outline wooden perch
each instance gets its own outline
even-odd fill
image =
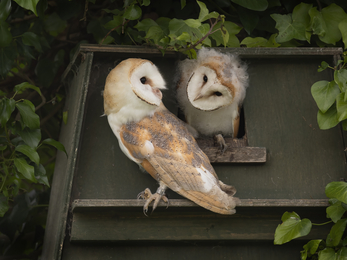
[[[247,146],[247,139],[241,139],[225,138],[225,141],[228,147],[223,154],[219,147],[215,146],[213,138],[205,138],[201,139],[196,140],[199,146],[205,153],[208,157],[211,163],[266,163],[266,147],[251,147]]]

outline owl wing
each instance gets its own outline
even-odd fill
[[[156,112],[153,117],[141,121],[130,126],[124,128],[121,134],[121,139],[123,144],[134,158],[142,160],[142,165],[154,178],[163,182],[171,189],[181,195],[193,201],[202,207],[221,214],[234,214],[237,198],[232,197],[233,192],[227,192],[221,189],[220,182],[208,158],[198,146],[194,139],[187,130],[182,122],[168,111]]]

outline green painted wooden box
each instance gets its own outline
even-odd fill
[[[237,196],[242,200],[235,215],[223,216],[208,211],[168,190],[170,205],[168,209],[163,204],[148,218],[142,212],[143,201],[135,199],[138,193],[148,187],[154,192],[158,183],[149,175],[144,173],[120,151],[117,140],[104,117],[102,92],[107,74],[120,60],[132,57],[147,58],[158,66],[171,90],[164,92],[164,103],[173,113],[178,114],[172,83],[176,61],[182,57],[170,51],[163,56],[157,49],[142,47],[81,45],[72,62],[63,76],[68,92],[65,110],[68,114],[67,124],[62,126],[60,140],[65,146],[69,156],[58,153],[53,183],[42,259],[256,259],[299,259],[299,251],[307,239],[325,238],[331,226],[314,228],[309,236],[282,246],[273,246],[274,232],[284,211],[294,211],[317,222],[325,222],[325,208],[329,203],[323,191],[327,183],[346,177],[344,136],[340,126],[325,131],[319,130],[316,118],[318,109],[310,93],[311,84],[319,80],[328,80],[332,78],[331,71],[317,72],[317,68],[323,60],[333,64],[342,52],[341,48],[284,48],[280,49],[258,48],[224,48],[220,51],[238,53],[249,66],[250,85],[248,89],[243,111],[246,142],[249,147],[266,147],[266,163],[217,163],[213,165],[220,179],[225,183],[234,185],[238,189]]]

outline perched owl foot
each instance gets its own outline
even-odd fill
[[[153,207],[152,208],[152,212],[155,210],[161,200],[162,200],[166,203],[169,204],[169,200],[168,199],[165,195],[165,189],[163,189],[160,187],[159,187],[156,192],[155,194],[152,194],[150,190],[150,189],[147,188],[142,192],[138,194],[137,199],[145,199],[146,201],[145,206],[144,204],[143,211],[144,213],[147,217],[148,208],[152,201],[154,201]]]
[[[215,144],[219,146],[222,154],[224,154],[225,150],[227,149],[227,145],[222,135],[220,134],[214,136]]]

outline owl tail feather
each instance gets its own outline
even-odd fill
[[[229,195],[218,187],[213,190],[214,191],[209,193],[205,193],[198,191],[191,190],[187,191],[182,189],[176,192],[185,197],[191,200],[197,204],[209,210],[220,214],[231,215],[236,213],[235,207],[240,202],[239,198],[235,197]]]

